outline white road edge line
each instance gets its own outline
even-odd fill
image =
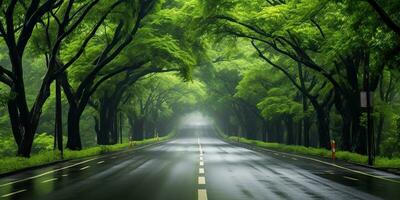
[[[61,169],[52,170],[38,175],[30,177],[27,178],[14,181],[0,185],[0,187],[2,187],[17,183],[33,179],[41,177],[55,172],[63,170],[77,166],[97,159],[99,158],[92,158],[94,159],[89,159],[72,165],[60,168]]]
[[[63,170],[77,166],[91,161],[96,160],[103,158],[108,157],[106,154],[105,156],[101,156],[83,161],[78,163],[73,164],[69,166],[64,167],[54,170],[49,171],[38,175],[22,179],[10,182],[0,185],[0,187],[3,187],[17,183],[25,181],[30,180],[44,176],[49,174]],[[156,143],[146,145],[132,149],[129,149],[121,151],[120,152],[116,154],[118,155],[123,154],[127,152],[136,151],[149,147],[155,145],[162,143],[160,142]]]
[[[332,166],[338,168],[352,172],[379,179],[391,182],[400,184],[400,181],[395,180],[383,177],[370,174],[356,170],[348,168],[335,164],[327,162],[312,158],[298,155],[281,152],[278,152],[273,150],[265,149],[258,147],[258,149],[260,149],[264,151],[275,153],[285,154],[286,155],[309,160]]]
[[[87,166],[83,167],[79,169],[80,171],[90,168],[90,166]]]
[[[20,193],[27,191],[26,189],[21,189],[23,190],[18,190],[18,191],[7,194],[0,196],[3,198],[7,197]]]
[[[40,183],[43,183],[51,182],[57,180],[58,180],[58,178],[54,178],[46,180],[45,180]]]
[[[346,176],[343,176],[343,178],[350,179],[348,180],[358,181],[358,179]]]
[[[207,191],[204,189],[198,189],[198,200],[207,200]]]
[[[97,162],[97,164],[101,164],[105,162],[106,161],[101,161]]]
[[[199,185],[203,185],[206,184],[205,177],[203,176],[199,176],[198,179],[198,183]]]

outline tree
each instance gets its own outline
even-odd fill
[[[9,59],[11,66],[11,70],[1,66],[1,80],[10,87],[11,93],[15,94],[14,98],[9,100],[8,105],[9,114],[15,140],[18,146],[18,155],[29,157],[35,133],[37,128],[44,103],[50,95],[50,86],[60,73],[68,67],[73,62],[75,58],[71,59],[67,65],[60,67],[57,55],[61,42],[71,34],[80,25],[87,15],[99,1],[96,0],[77,3],[73,0],[66,3],[62,1],[37,1],[33,1],[29,4],[23,1],[10,1],[2,17],[6,22],[0,22],[0,34],[4,40],[9,52]],[[29,110],[28,106],[23,75],[24,69],[23,65],[24,53],[29,44],[34,43],[32,37],[35,31],[40,31],[39,25],[46,26],[45,30],[47,35],[49,50],[46,54],[47,69],[35,101]],[[54,36],[54,44],[50,39],[50,34],[49,27],[52,20],[57,21],[57,32]],[[55,12],[62,17],[60,20]],[[111,7],[117,6],[120,2],[115,4]],[[25,16],[21,18],[17,18],[21,15]],[[1,6],[6,3],[2,1]],[[79,57],[79,52],[75,57]],[[86,40],[90,40],[89,36]],[[101,24],[102,20],[98,22]],[[92,30],[95,32],[96,28]]]

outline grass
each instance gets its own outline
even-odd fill
[[[293,145],[289,145],[274,143],[269,143],[256,140],[251,140],[234,136],[226,137],[228,136],[222,136],[226,139],[233,141],[239,141],[246,144],[257,146],[263,148],[285,152],[313,156],[328,158],[331,158],[332,155],[330,150],[320,148],[308,147]],[[367,156],[354,153],[346,151],[342,151],[338,150],[336,153],[336,159],[352,163],[362,164],[366,165],[368,160]],[[393,169],[400,170],[400,158],[391,158],[381,157],[377,156],[375,160],[374,166],[378,168],[389,169]]]
[[[38,166],[55,162],[61,160],[59,151],[45,151],[31,156],[30,158],[14,157],[0,158],[0,174],[11,172],[27,168]],[[119,151],[125,149],[137,147],[149,144],[167,140],[173,137],[175,135],[172,133],[164,137],[146,139],[142,141],[133,141],[132,144],[128,143],[119,144],[111,145],[105,145],[87,148],[79,151],[64,150],[64,159],[67,160],[83,158],[91,156],[100,155],[111,152]]]

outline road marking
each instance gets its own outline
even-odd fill
[[[321,163],[327,165],[328,165],[341,169],[349,171],[355,173],[371,177],[387,181],[395,183],[400,184],[400,181],[387,178],[375,175],[369,174],[365,172],[360,171],[348,168],[335,164],[327,162],[312,158],[298,155],[286,153],[280,152],[279,153],[288,155],[289,156],[293,156],[299,158],[305,159]],[[275,153],[276,153],[276,151],[267,149],[259,148],[258,149],[265,151]]]
[[[97,164],[101,164],[105,162],[106,161],[101,161],[97,162]]]
[[[75,164],[58,169],[49,171],[35,176],[29,177],[27,178],[14,181],[0,185],[0,187],[3,187],[17,183],[29,180],[41,177],[55,172],[63,170],[77,166],[97,159],[99,158],[92,158],[94,159],[89,159]]]
[[[199,168],[199,174],[204,174],[205,173],[204,168]]]
[[[7,197],[20,193],[27,191],[26,189],[21,189],[23,190],[18,190],[18,191],[7,194],[0,196],[3,198]]]
[[[343,176],[343,178],[350,179],[348,180],[358,181],[358,179],[346,176]]]
[[[116,156],[112,156],[114,157],[110,157],[113,159],[118,158]]]
[[[45,172],[41,174],[26,178],[18,180],[17,180],[3,184],[0,185],[0,187],[3,187],[17,183],[23,182],[29,180],[30,180],[44,176],[50,174],[77,166],[94,160],[98,160],[99,159],[108,157],[108,155],[103,155],[105,156],[101,156],[94,158],[90,159],[64,167],[58,169]],[[131,149],[127,149],[119,152],[118,155],[121,155],[125,153],[133,152],[153,146],[158,145],[167,141],[162,141],[164,142],[159,142],[146,145],[138,147]]]
[[[58,178],[52,178],[54,179],[50,179],[40,182],[43,183],[51,182],[57,180],[58,180]]]
[[[274,155],[279,156],[279,154],[278,153],[274,153]]]
[[[198,200],[207,200],[207,191],[204,189],[198,189]]]
[[[200,157],[200,161],[203,161],[203,157],[201,155]]]
[[[86,166],[81,168],[78,170],[82,170],[80,171],[90,168],[90,166]]]
[[[199,178],[198,176],[198,183],[199,185],[203,185],[206,184],[205,179],[205,177],[204,176],[200,176]]]
[[[61,176],[66,177],[68,176],[68,174],[64,174]]]
[[[204,162],[202,161],[200,161],[200,166],[204,166]]]
[[[299,160],[295,158],[290,158],[293,160],[297,160],[295,161]]]

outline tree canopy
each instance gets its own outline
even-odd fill
[[[128,139],[138,140],[168,134],[181,116],[188,112],[199,110],[213,117],[216,126],[226,134],[273,142],[328,148],[334,138],[341,149],[364,154],[370,153],[391,157],[400,155],[400,128],[398,100],[400,51],[400,2],[396,0],[352,0],[257,0],[251,1],[229,0],[131,0],[105,1],[101,0],[65,1],[42,0],[38,1],[0,1],[0,49],[0,123],[2,127],[0,134],[2,149],[11,149],[21,156],[29,157],[33,149],[34,153],[47,148],[41,141],[48,141],[62,131],[67,140],[66,147],[72,150],[79,150],[86,146],[115,144]]]

